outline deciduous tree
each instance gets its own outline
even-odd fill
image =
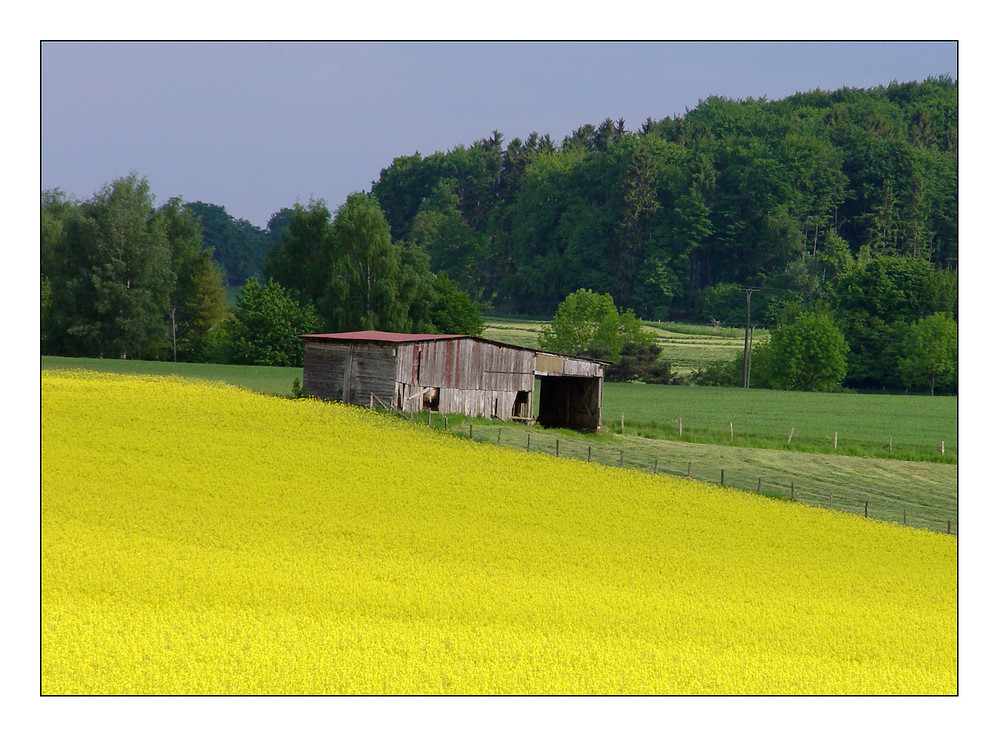
[[[934,395],[936,387],[951,390],[956,387],[958,368],[958,325],[949,313],[938,312],[919,320],[910,327],[902,357],[899,362],[900,376],[911,386],[929,389],[929,394]]]

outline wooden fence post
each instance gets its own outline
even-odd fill
[[[792,439],[794,432],[794,427],[792,427],[790,433],[786,442],[786,445],[790,443]]]
[[[834,435],[833,448],[835,450],[837,450],[838,442],[838,433],[835,431]]]
[[[655,459],[654,460],[654,474],[658,473],[658,458],[657,458]]]
[[[758,476],[757,493],[759,494],[761,493],[762,481],[763,480],[759,477]]]
[[[622,449],[620,452],[620,467],[623,467],[623,462],[624,452]]]
[[[907,521],[906,510],[907,509],[903,508],[903,522],[904,526],[907,525]]]
[[[866,499],[865,504],[865,518],[868,518],[868,514],[869,500]]]
[[[688,462],[687,473],[687,477],[690,477],[691,475],[691,462]]]
[[[498,429],[497,438],[497,445],[500,445],[501,443],[501,430],[503,429]]]
[[[558,437],[555,441],[555,454],[558,458],[560,455],[559,441]]]
[[[588,450],[587,461],[590,462],[591,460],[591,446],[588,445]]]
[[[530,451],[530,445],[531,447],[530,440],[531,442],[530,432],[527,435],[527,445],[526,450]]]
[[[944,455],[945,453],[945,443],[942,439],[941,446],[941,455]]]
[[[431,412],[432,411],[428,410],[427,423],[428,427],[430,427],[431,423]]]
[[[447,415],[443,415],[444,421],[444,427],[446,431],[449,429],[449,419]]]
[[[790,498],[793,502],[795,498],[795,495],[794,480],[791,481],[791,487]]]
[[[893,442],[892,437],[890,437],[889,442],[889,453],[891,456],[893,447]]]
[[[471,423],[469,426],[469,438],[472,439],[473,437],[473,426]]]
[[[734,439],[734,435],[733,424],[731,421],[729,424],[730,436],[731,443]]]
[[[682,418],[678,418],[679,428],[679,437],[682,438],[683,434],[683,423]]]
[[[625,414],[623,411],[621,414],[621,431],[624,435],[625,427]]]
[[[720,485],[724,487],[725,485],[725,472],[724,467],[721,471],[721,476]]]

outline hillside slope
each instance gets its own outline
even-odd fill
[[[951,537],[677,480],[476,444],[359,409],[312,401],[290,401],[214,384],[175,379],[42,372],[42,692],[46,694],[440,694],[757,694],[954,694],[957,688],[956,541]]]

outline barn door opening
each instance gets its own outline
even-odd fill
[[[541,376],[540,380],[538,421],[541,425],[549,427],[562,427],[580,430],[599,430],[601,419],[601,379],[588,377],[558,376]]]
[[[433,387],[435,388],[427,388],[423,393],[423,410],[438,411],[440,402],[440,388]]]
[[[511,419],[516,420],[531,420],[530,394],[526,391],[517,391],[514,400],[511,412]]]

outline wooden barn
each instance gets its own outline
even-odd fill
[[[310,396],[363,405],[377,404],[410,414],[425,410],[507,420],[536,421],[545,426],[598,430],[601,426],[604,362],[530,349],[465,335],[404,334],[375,331],[303,335],[304,345],[303,390]],[[536,378],[538,382],[538,417],[534,417]]]

